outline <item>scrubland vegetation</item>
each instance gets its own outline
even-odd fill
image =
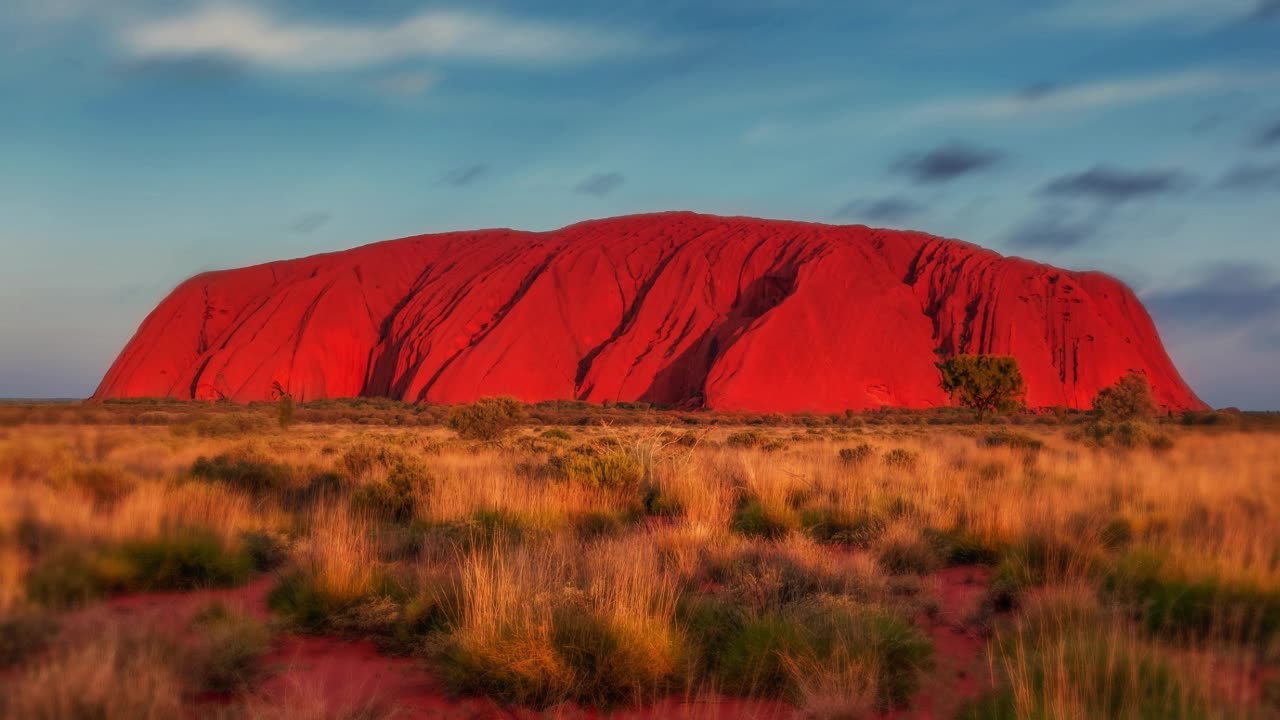
[[[279,406],[241,407],[159,403],[0,406],[0,718],[169,718],[192,712],[222,717],[321,717],[338,713],[271,701],[261,688],[272,675],[289,671],[266,660],[283,638],[304,635],[373,641],[384,655],[412,658],[447,693],[557,714],[571,705],[607,710],[643,706],[666,699],[745,698],[756,717],[858,718],[914,708],[930,692],[937,715],[967,718],[1266,718],[1280,714],[1280,438],[1271,417],[1220,413],[1151,420],[1133,417],[1119,397],[1107,413],[1021,415],[976,425],[964,411],[785,417],[663,412],[637,406],[594,408],[567,402],[525,408],[497,402],[463,410],[376,402],[292,403],[286,421]],[[142,595],[242,588],[266,585],[261,609],[211,600],[180,620],[152,625],[111,614],[110,601]],[[972,689],[958,691],[944,631],[976,639]],[[959,577],[981,600],[961,614],[948,607],[948,584]],[[363,718],[395,715],[392,699],[354,713]]]

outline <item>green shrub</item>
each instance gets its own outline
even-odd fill
[[[729,434],[726,438],[726,444],[731,447],[746,448],[750,448],[758,446],[762,441],[763,435],[756,431],[745,430]]]
[[[574,519],[574,527],[579,537],[586,540],[604,537],[612,537],[621,534],[626,526],[616,513],[602,510],[585,512]]]
[[[976,410],[981,421],[990,412],[1013,412],[1024,405],[1026,391],[1025,384],[1016,359],[1010,356],[961,354],[936,364],[941,374],[940,387],[962,406]]]
[[[27,593],[33,600],[52,607],[68,607],[108,594],[130,591],[183,590],[239,584],[247,579],[253,568],[253,560],[246,550],[228,551],[216,536],[204,530],[184,530],[157,539],[135,541],[93,548],[64,547],[43,556],[27,576]]]
[[[932,645],[918,630],[894,615],[844,599],[821,597],[788,607],[784,611],[745,620],[723,645],[716,664],[720,681],[727,691],[739,694],[781,695],[796,701],[803,679],[797,674],[815,663],[838,670],[840,665],[848,665],[850,670],[875,668],[877,675],[876,698],[881,708],[904,702],[917,689],[921,672],[932,665]]]
[[[787,508],[770,506],[756,499],[750,499],[740,504],[732,519],[730,525],[731,530],[745,536],[775,539],[786,535],[798,525],[796,519]]]
[[[551,458],[548,463],[548,472],[555,477],[592,487],[607,488],[624,488],[637,486],[644,478],[644,468],[632,453],[619,450],[614,450],[597,455],[575,452]]]
[[[986,447],[1007,447],[1015,450],[1038,451],[1042,449],[1044,445],[1043,441],[1031,435],[1010,430],[1004,430],[986,435],[981,444]]]
[[[271,461],[253,449],[243,448],[238,450],[217,455],[212,458],[199,457],[192,466],[191,475],[197,478],[225,483],[233,488],[257,494],[279,492],[287,489],[294,484],[295,470],[289,465]]]
[[[338,468],[348,479],[357,480],[377,470],[389,471],[409,461],[402,449],[379,442],[365,439],[349,447],[338,460]]]
[[[604,708],[664,697],[674,688],[685,661],[681,635],[670,627],[651,627],[642,632],[634,623],[618,621],[571,593],[554,600],[550,613],[550,638],[525,638],[514,629],[496,637],[478,638],[452,637],[443,643],[436,659],[445,683],[457,692],[480,695],[514,705],[542,709],[568,701]]]
[[[801,511],[800,520],[801,526],[815,541],[826,544],[845,545],[861,548],[869,547],[884,532],[886,525],[883,519],[875,515],[865,514],[855,515],[834,507],[824,506]]]
[[[30,599],[48,607],[60,609],[75,606],[99,597],[107,592],[124,589],[133,581],[135,570],[120,558],[99,550],[69,546],[63,546],[50,551],[41,557],[28,573],[25,580],[27,594]]]
[[[132,492],[135,483],[122,468],[113,466],[97,464],[77,467],[71,472],[71,482],[85,492],[99,505],[110,506]]]
[[[432,525],[424,528],[425,541],[439,543],[465,550],[480,547],[490,546],[496,543],[520,543],[536,534],[537,530],[527,518],[515,512],[501,508],[477,510],[467,519]]]
[[[1197,641],[1211,638],[1266,645],[1280,635],[1280,590],[1224,583],[1214,578],[1188,579],[1166,575],[1161,558],[1148,552],[1130,552],[1119,558],[1103,580],[1102,589],[1103,595],[1128,607],[1150,633],[1180,641]]]
[[[201,530],[188,530],[174,533],[160,539],[128,542],[120,546],[120,554],[135,570],[135,586],[128,589],[145,590],[187,590],[213,586],[230,586],[246,581],[252,570],[252,560],[245,550],[229,551],[214,534]]]
[[[193,620],[191,629],[194,636],[194,646],[189,650],[188,661],[194,686],[204,692],[227,693],[250,687],[262,671],[261,659],[270,649],[270,632],[263,622],[239,612],[230,610],[220,603],[215,603],[201,610]]]
[[[863,464],[870,461],[874,456],[876,452],[876,448],[868,443],[863,443],[853,447],[845,448],[840,449],[838,454],[841,461],[849,465]]]
[[[1166,433],[1157,431],[1152,425],[1140,420],[1127,420],[1119,422],[1097,421],[1086,425],[1081,432],[1085,440],[1100,447],[1114,446],[1125,449],[1134,449],[1144,447],[1159,451],[1169,450],[1175,445],[1174,439]]]
[[[922,532],[923,537],[934,549],[935,553],[949,565],[993,565],[999,560],[999,549],[976,535],[959,528],[944,531],[933,528],[925,528]]]
[[[1009,546],[1002,549],[995,575],[995,579],[1020,593],[1024,590],[1087,571],[1094,561],[1084,550],[1045,536],[1032,534]]]
[[[1099,539],[1108,550],[1118,550],[1127,547],[1134,540],[1134,533],[1131,522],[1124,518],[1115,518],[1108,522],[1100,532]]]
[[[199,415],[189,423],[170,426],[176,435],[193,435],[212,438],[262,434],[270,428],[270,423],[267,417],[257,413],[241,412],[219,412]]]
[[[678,498],[664,493],[658,485],[650,485],[645,488],[641,498],[641,504],[646,515],[658,517],[675,517],[683,514],[683,508]]]
[[[267,598],[269,609],[285,617],[291,625],[304,632],[319,633],[330,626],[335,616],[348,606],[335,597],[319,588],[301,572],[291,572],[281,576],[269,593]]]
[[[706,579],[725,588],[737,601],[756,615],[776,611],[790,604],[822,595],[846,595],[862,597],[869,595],[864,577],[838,562],[823,562],[821,557],[815,558],[808,551],[812,549],[801,543],[798,548],[786,543],[754,543],[736,552],[703,558]]]
[[[884,463],[888,466],[894,468],[907,470],[914,469],[918,463],[919,457],[919,453],[910,450],[899,448],[894,448],[884,455]]]
[[[419,465],[408,462],[399,462],[384,480],[372,481],[359,488],[351,497],[352,507],[368,513],[374,517],[396,523],[407,523],[415,517],[417,509],[418,488],[429,487],[431,479]]]
[[[242,538],[242,544],[255,570],[262,572],[267,572],[275,569],[284,564],[288,557],[288,547],[286,539],[276,534],[263,531],[247,532]]]
[[[891,537],[880,544],[877,551],[877,561],[887,572],[894,574],[926,574],[937,567],[939,561],[936,551],[922,536]]]
[[[1131,371],[1113,385],[1099,391],[1093,403],[1093,409],[1096,415],[1108,421],[1132,421],[1155,416],[1159,410],[1152,396],[1151,387],[1145,375],[1135,371]]]
[[[470,405],[456,407],[451,412],[445,424],[464,439],[493,441],[501,438],[512,429],[525,421],[527,415],[524,405],[512,398],[484,398]]]
[[[1021,718],[1083,717],[1111,720],[1199,720],[1217,716],[1211,709],[1209,698],[1158,649],[1129,638],[1127,630],[1096,609],[1067,606],[1038,607],[1025,621],[999,631],[993,646],[996,666],[1007,669],[998,689],[964,708],[957,717],[973,720],[1014,720]]]

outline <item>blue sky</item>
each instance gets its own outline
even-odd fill
[[[549,229],[587,218],[669,209],[916,228],[1068,267],[1103,269],[1128,281],[1146,301],[1179,368],[1206,400],[1219,406],[1280,409],[1280,0],[844,1],[812,0],[476,0],[448,3],[401,0],[293,2],[282,0],[3,0],[0,17],[0,397],[87,396],[150,308],[181,280],[196,272],[318,252],[418,233],[482,227]]]

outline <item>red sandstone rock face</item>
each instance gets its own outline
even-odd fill
[[[551,399],[646,401],[659,405],[758,411],[834,411],[947,405],[934,362],[955,352],[1012,354],[1022,366],[1031,406],[1089,407],[1097,391],[1134,369],[1146,373],[1159,403],[1174,410],[1204,407],[1175,370],[1146,311],[1126,286],[1103,274],[1068,272],[925,234],[668,212],[590,222],[547,233],[489,230],[407,238],[325,255],[201,275],[184,282],[152,312],[104,378],[96,398],[161,397],[247,401],[269,399],[276,381],[302,400],[366,395],[446,404],[505,394],[530,402]]]

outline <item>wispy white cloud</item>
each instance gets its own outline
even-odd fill
[[[960,97],[923,103],[908,111],[907,116],[917,123],[925,124],[964,121],[1003,121],[1035,115],[1058,115],[1096,111],[1140,104],[1163,99],[1262,87],[1280,83],[1280,71],[1254,71],[1199,69],[1159,75],[1115,79],[1068,86],[1039,88],[1035,91],[993,96]]]
[[[1109,27],[1122,29],[1154,24],[1175,24],[1187,26],[1209,26],[1248,17],[1258,12],[1261,6],[1259,0],[1069,0],[1055,4],[1038,15],[1038,19],[1047,24],[1084,29]]]
[[[381,25],[309,21],[276,17],[260,9],[242,4],[211,4],[188,13],[165,19],[143,19],[123,29],[122,41],[126,50],[136,57],[203,55],[225,56],[246,63],[285,70],[310,71],[357,68],[411,58],[447,58],[497,62],[546,63],[578,61],[639,52],[654,46],[633,34],[590,27],[517,18],[505,15],[457,10],[427,10],[394,23]]]
[[[439,74],[430,71],[420,70],[393,73],[379,80],[377,84],[380,89],[389,94],[405,97],[410,97],[424,94],[436,86],[440,80]]]

